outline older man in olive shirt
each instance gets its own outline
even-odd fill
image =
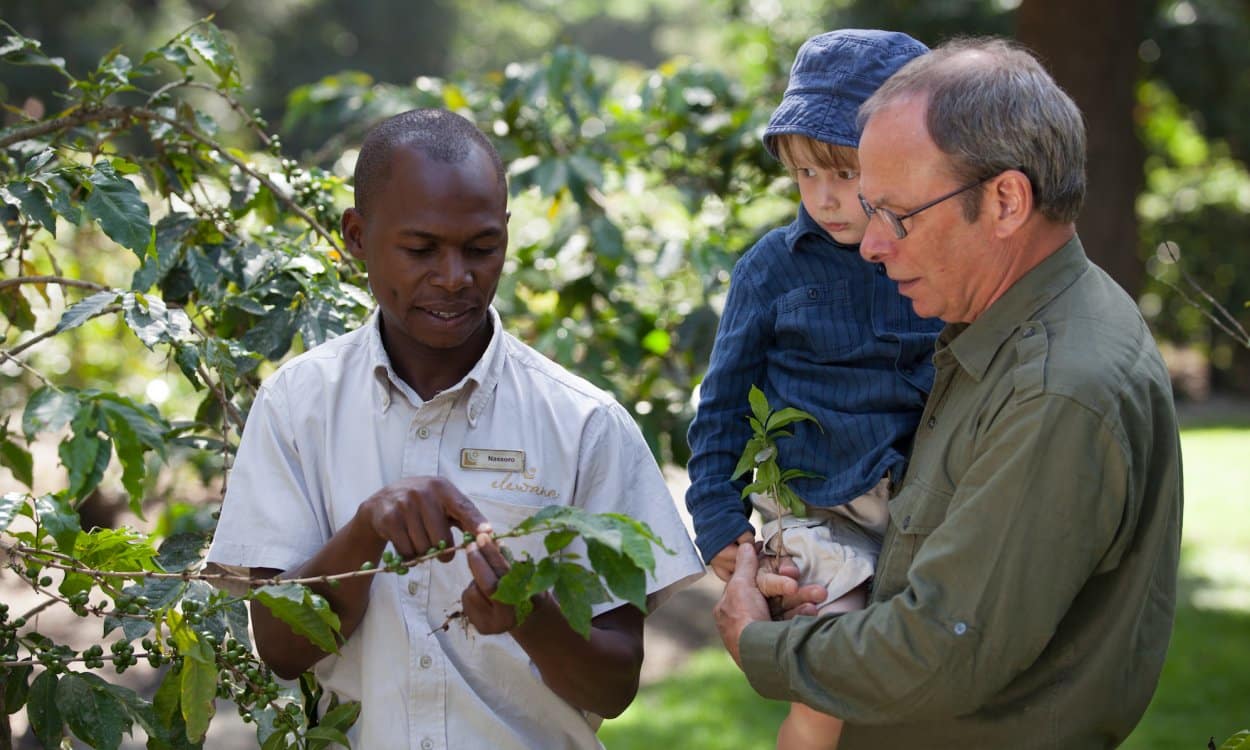
[[[843,615],[772,622],[763,594],[782,594],[796,613],[811,611],[790,578],[760,575],[751,545],[740,546],[737,570],[715,612],[723,640],[757,691],[769,698],[802,702],[845,720],[841,748],[1104,748],[1117,746],[1138,722],[1151,698],[1164,660],[1174,612],[1182,504],[1179,440],[1168,374],[1134,302],[1084,254],[1073,224],[1084,194],[1084,131],[1077,108],[1030,55],[1004,42],[980,40],[946,45],[904,67],[861,109],[861,201],[873,220],[860,252],[884,266],[919,313],[947,321],[935,354],[937,376],[901,487],[890,503],[890,520],[868,609]]]

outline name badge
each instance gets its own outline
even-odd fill
[[[512,450],[484,449],[469,448],[461,450],[460,464],[461,468],[475,470],[525,472],[525,451]]]

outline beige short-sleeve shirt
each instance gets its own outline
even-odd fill
[[[359,503],[384,486],[406,476],[436,475],[448,478],[479,507],[497,530],[506,530],[548,504],[571,505],[596,513],[615,512],[646,522],[677,555],[657,551],[655,576],[647,579],[651,607],[704,572],[660,472],[632,418],[609,394],[561,368],[502,330],[497,313],[491,309],[494,335],[481,360],[460,383],[425,402],[395,374],[383,347],[376,313],[364,327],[321,345],[287,363],[264,383],[249,416],[208,560],[223,565],[290,569],[304,562],[353,517]],[[461,555],[449,564],[420,564],[407,575],[375,575],[368,611],[358,630],[337,655],[328,656],[313,668],[327,690],[363,704],[360,719],[349,735],[355,748],[594,748],[600,718],[574,708],[548,689],[521,647],[507,634],[484,636],[460,627],[437,630],[449,613],[456,611],[470,575]],[[541,535],[508,540],[509,548],[544,555]],[[595,615],[621,604],[613,602],[596,606]]]

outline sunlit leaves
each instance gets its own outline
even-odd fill
[[[59,333],[73,329],[96,317],[117,301],[118,293],[110,290],[95,293],[71,305],[62,316],[55,329],[54,333]]]

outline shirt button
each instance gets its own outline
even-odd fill
[[[818,292],[815,288],[808,289],[808,295],[809,299],[815,300],[818,296]]]
[[[418,583],[414,580],[409,581],[407,589],[410,595],[416,595],[418,588]]]
[[[1022,338],[1027,338],[1033,336],[1036,331],[1032,328],[1025,328],[1022,334]]]
[[[428,738],[423,738],[420,745],[423,750],[432,750],[434,744],[432,740]]]
[[[933,429],[936,425],[936,418],[931,416],[928,420],[927,423],[928,428]]]
[[[963,622],[957,622],[953,628],[953,632],[957,635],[961,635],[965,634],[967,630],[967,625]]]
[[[901,526],[903,530],[908,530],[910,523],[910,514],[903,519]]]
[[[419,661],[420,666],[422,669],[426,669],[430,668],[433,662],[432,658],[428,655],[423,655]]]
[[[429,429],[425,427],[420,427],[417,432],[419,438],[423,439],[428,438],[430,433]]]
[[[878,275],[885,275],[887,271],[886,267],[882,264],[877,264],[876,268]]]

